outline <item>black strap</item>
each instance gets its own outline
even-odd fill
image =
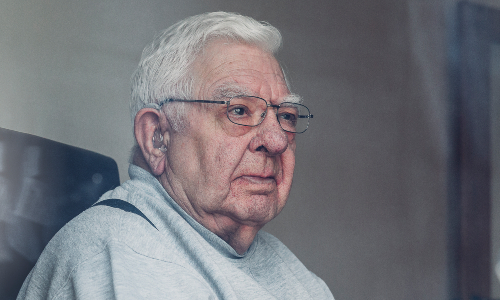
[[[117,199],[109,199],[98,202],[91,207],[102,205],[120,209],[124,211],[136,214],[143,218],[151,224],[154,228],[158,230],[154,224],[135,206],[132,204],[123,200]]]

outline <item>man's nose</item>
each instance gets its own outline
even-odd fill
[[[284,152],[287,148],[289,143],[287,133],[283,130],[276,117],[276,113],[269,109],[268,113],[262,123],[257,127],[257,131],[256,135],[252,140],[250,144],[250,148],[252,152],[260,151],[264,153],[269,156],[275,156],[279,155]]]

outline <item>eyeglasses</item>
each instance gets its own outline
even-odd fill
[[[294,133],[302,133],[307,130],[309,123],[309,119],[314,117],[310,113],[309,109],[304,105],[291,102],[284,102],[278,105],[269,104],[266,100],[256,96],[238,95],[240,96],[229,97],[227,101],[201,100],[166,99],[159,103],[160,107],[169,102],[191,102],[200,103],[223,104],[227,105],[227,116],[230,121],[235,124],[244,126],[255,127],[262,123],[267,114],[268,107],[276,108],[276,113],[277,119],[282,129],[287,132]]]

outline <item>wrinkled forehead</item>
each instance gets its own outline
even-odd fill
[[[200,97],[216,97],[240,95],[242,94],[262,97],[273,102],[282,102],[284,98],[288,97],[290,93],[280,65],[271,53],[266,52],[254,46],[245,44],[227,43],[213,43],[207,47],[193,65],[193,70],[195,73],[194,95]]]

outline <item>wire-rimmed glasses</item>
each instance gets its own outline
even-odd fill
[[[239,125],[252,127],[257,126],[262,123],[267,114],[268,107],[276,108],[276,113],[277,119],[282,129],[287,132],[294,133],[302,133],[306,131],[309,125],[309,119],[314,117],[310,113],[309,109],[304,105],[292,102],[284,102],[278,105],[270,104],[262,98],[254,96],[240,95],[227,98],[230,100],[221,101],[211,100],[195,100],[169,99],[163,100],[158,104],[161,106],[169,102],[192,102],[201,103],[224,104],[227,106],[227,118],[233,123]]]

